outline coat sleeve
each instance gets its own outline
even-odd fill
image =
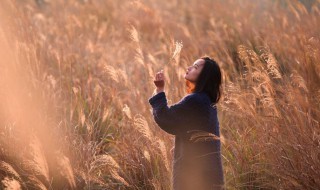
[[[187,121],[188,116],[190,117],[192,113],[196,113],[199,107],[199,103],[195,95],[190,95],[186,96],[181,100],[177,103],[168,107],[167,102],[166,96],[164,92],[160,92],[149,99],[149,103],[150,103],[153,109],[152,113],[155,121],[161,129],[173,135],[176,135],[187,131]]]

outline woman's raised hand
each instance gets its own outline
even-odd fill
[[[157,92],[157,93],[165,91],[164,90],[164,84],[165,86],[164,77],[163,70],[159,71],[161,72],[157,72],[155,78],[154,83],[157,89],[156,88]]]

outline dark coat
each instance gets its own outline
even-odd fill
[[[152,105],[154,119],[160,128],[167,132],[175,136],[174,158],[173,165],[173,183],[172,185],[174,190],[209,190],[222,189],[224,182],[223,169],[222,165],[220,148],[221,146],[219,139],[207,138],[204,142],[204,139],[197,142],[194,140],[190,140],[191,136],[200,131],[203,131],[211,133],[219,137],[220,136],[219,127],[219,123],[217,115],[217,110],[216,106],[210,106],[211,102],[209,96],[203,92],[189,94],[177,103],[168,107],[165,92],[160,92],[149,99],[149,103]]]

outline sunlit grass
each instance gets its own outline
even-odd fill
[[[0,119],[1,123],[0,138],[0,172],[1,188],[76,189],[170,189],[172,173],[173,146],[174,138],[159,129],[153,120],[148,100],[154,92],[153,75],[162,68],[167,77],[166,90],[169,104],[174,103],[186,95],[183,75],[187,66],[192,64],[194,60],[204,55],[212,56],[221,66],[223,73],[223,97],[218,106],[219,121],[221,133],[223,164],[227,189],[317,189],[320,185],[320,129],[319,125],[320,111],[320,44],[319,37],[320,1],[303,4],[298,1],[278,1],[262,0],[258,3],[249,0],[201,1],[128,1],[64,0],[48,1],[26,1],[4,0],[0,16],[1,68]]]

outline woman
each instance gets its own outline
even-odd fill
[[[148,100],[153,109],[153,114],[155,121],[161,129],[175,136],[174,158],[173,165],[173,190],[210,190],[223,189],[224,183],[223,169],[222,165],[220,147],[221,146],[219,138],[220,134],[216,103],[219,101],[221,94],[221,72],[217,63],[208,57],[202,57],[194,62],[194,64],[187,69],[185,76],[188,95],[183,98],[177,103],[168,107],[166,96],[164,90],[165,81],[163,72],[158,72],[155,77],[156,94]],[[206,133],[206,137],[200,136]]]

